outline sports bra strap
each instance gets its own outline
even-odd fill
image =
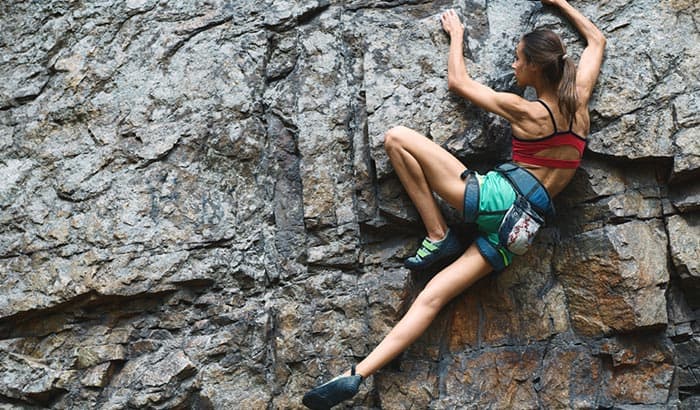
[[[546,103],[540,99],[537,99],[536,101],[542,104],[546,109],[549,114],[550,117],[553,124],[554,129],[554,133],[556,133],[558,132],[555,120],[553,113]]]
[[[553,124],[554,128],[554,133],[558,132],[555,119],[553,113],[549,107],[543,100],[539,99],[535,100],[540,103],[545,107],[548,112]],[[573,113],[571,118],[569,126],[568,132],[572,132],[573,130],[573,125],[575,118],[575,113]]]

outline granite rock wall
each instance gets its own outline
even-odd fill
[[[423,237],[422,227],[382,148],[384,130],[401,123],[429,136],[474,168],[483,171],[509,156],[507,124],[449,93],[446,86],[447,37],[440,28],[439,13],[455,7],[467,28],[465,54],[472,76],[496,89],[533,95],[515,88],[510,63],[519,35],[539,26],[559,31],[575,58],[584,44],[555,11],[532,1],[311,0],[87,1],[64,0],[31,2],[13,0],[0,2],[0,408],[299,409],[302,392],[364,357],[400,317],[428,278],[406,271],[401,263]],[[397,360],[369,380],[348,408],[698,408],[700,404],[700,184],[700,31],[700,7],[695,0],[573,1],[608,37],[606,58],[592,102],[592,129],[584,162],[571,185],[555,200],[560,216],[537,239],[535,249],[502,274],[486,277],[447,306],[422,338]]]

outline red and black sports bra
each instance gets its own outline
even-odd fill
[[[565,168],[574,169],[579,167],[586,144],[586,140],[572,131],[574,117],[572,116],[568,131],[558,132],[553,114],[551,110],[543,100],[536,100],[543,105],[548,111],[554,127],[554,133],[545,137],[533,139],[526,139],[517,137],[513,134],[512,141],[513,161],[552,168]],[[579,155],[578,159],[570,160],[556,159],[536,156],[536,154],[546,149],[561,146],[570,146],[574,148],[578,151]]]

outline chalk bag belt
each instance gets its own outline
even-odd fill
[[[555,213],[554,205],[546,189],[529,171],[513,163],[505,163],[497,166],[495,170],[503,175],[511,184],[518,193],[527,199],[537,212],[548,217],[553,217]]]

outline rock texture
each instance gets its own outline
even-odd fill
[[[515,92],[510,64],[518,36],[538,26],[559,31],[576,57],[584,44],[554,10],[529,1],[315,0],[250,0],[77,2],[56,0],[41,2],[3,1],[0,7],[0,406],[4,409],[243,408],[260,409],[299,408],[302,392],[365,356],[397,320],[426,281],[400,266],[422,236],[422,228],[382,149],[383,132],[401,123],[429,136],[480,171],[509,157],[507,124],[450,94],[446,86],[447,39],[437,18],[444,9],[456,7],[467,27],[465,54],[472,76],[497,89]],[[369,380],[347,408],[697,408],[700,404],[700,273],[699,269],[700,83],[700,8],[695,0],[583,1],[572,2],[601,27],[610,42],[592,105],[592,130],[584,163],[571,185],[556,199],[560,217],[538,237],[535,249],[502,274],[485,278],[446,307],[427,333],[397,361]]]

